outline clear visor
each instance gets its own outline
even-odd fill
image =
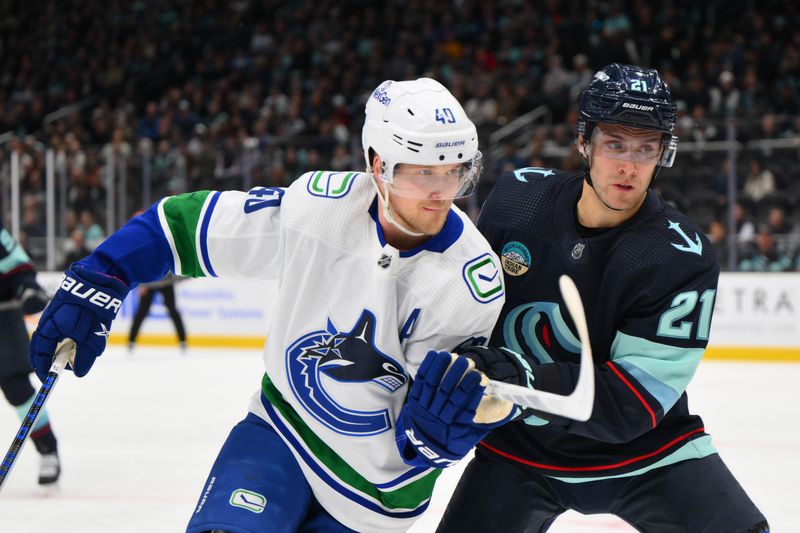
[[[590,145],[592,153],[597,156],[613,159],[652,164],[658,164],[661,159],[664,146],[663,135],[659,132],[629,128],[615,128],[605,131],[598,126],[592,132]]]
[[[464,197],[474,192],[482,170],[482,154],[478,151],[469,162],[437,165],[423,165],[399,163],[392,168],[387,170],[383,180],[388,186],[392,194],[409,198],[451,200]]]

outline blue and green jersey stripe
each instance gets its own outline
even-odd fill
[[[431,496],[435,482],[442,471],[441,469],[432,469],[417,479],[393,490],[385,490],[369,481],[356,471],[318,436],[311,430],[289,404],[285,400],[265,373],[262,382],[262,392],[271,405],[275,408],[284,420],[300,438],[304,447],[342,483],[380,503],[385,509],[416,509],[426,504]]]
[[[178,274],[194,277],[204,277],[208,275],[216,275],[210,264],[206,240],[210,216],[212,212],[220,193],[209,191],[198,191],[167,198],[161,203],[160,210],[163,214],[162,225],[168,240],[173,248],[173,253],[176,257],[176,269],[181,270]]]

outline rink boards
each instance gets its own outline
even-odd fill
[[[800,273],[723,273],[720,278],[706,358],[763,361],[800,361]],[[263,345],[269,323],[276,286],[275,282],[249,282],[211,278],[185,280],[175,285],[178,305],[186,326],[190,345],[256,348]],[[167,345],[176,343],[174,329],[161,299],[157,296],[138,338],[138,344]],[[138,292],[131,291],[112,327],[111,343],[120,344],[127,342],[127,333],[138,302]],[[40,282],[51,292],[55,290],[61,278],[61,273],[45,272],[39,274]],[[34,316],[29,326],[36,326]]]

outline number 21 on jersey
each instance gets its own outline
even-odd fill
[[[673,299],[671,307],[660,317],[657,335],[664,337],[686,339],[690,338],[694,322],[681,320],[693,312],[699,299],[701,304],[696,333],[696,340],[708,340],[716,289],[707,289],[700,295],[695,291],[684,292],[679,294]]]

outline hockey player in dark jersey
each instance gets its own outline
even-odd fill
[[[0,389],[7,400],[15,409],[20,419],[25,417],[35,398],[36,392],[30,381],[29,375],[32,371],[27,356],[29,349],[29,337],[24,321],[24,315],[38,313],[44,309],[48,301],[47,295],[36,281],[36,274],[25,251],[0,222]],[[60,475],[60,465],[57,449],[57,441],[51,428],[47,411],[43,409],[32,428],[30,434],[36,448],[41,455],[41,461],[38,481],[41,486],[55,484]]]
[[[495,430],[480,443],[455,492],[440,525],[438,532],[545,532],[560,514],[571,508],[585,514],[612,513],[645,532],[768,532],[767,522],[718,455],[700,417],[690,413],[685,392],[707,345],[720,267],[709,242],[693,221],[667,204],[650,187],[660,168],[672,166],[677,146],[675,104],[667,87],[655,70],[612,63],[598,72],[582,95],[575,139],[585,164],[583,176],[545,168],[523,168],[501,176],[481,212],[478,225],[504,264],[507,299],[488,348],[471,348],[464,351],[489,377],[564,395],[572,391],[578,375],[580,343],[558,290],[558,276],[568,274],[575,282],[583,297],[595,363],[596,395],[591,419],[582,422],[530,412],[519,413],[514,421]]]

